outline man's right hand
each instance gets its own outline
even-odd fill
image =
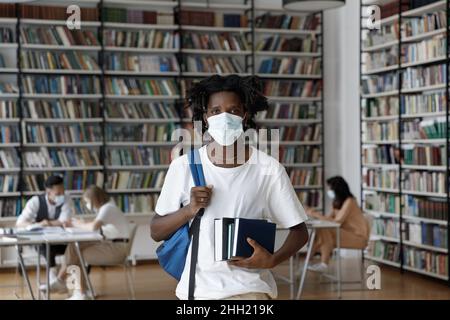
[[[195,217],[195,216],[201,208],[206,208],[209,204],[211,199],[213,186],[211,185],[206,186],[208,187],[193,187],[191,188],[190,199],[189,209],[190,209],[191,218]]]

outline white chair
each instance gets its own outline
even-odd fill
[[[358,265],[359,277],[361,277],[357,280],[347,280],[340,282],[343,284],[350,284],[359,283],[361,286],[362,291],[364,288],[365,273],[364,256],[368,243],[367,243],[364,248],[355,248],[341,247],[341,249],[349,250],[358,252],[360,256]],[[373,218],[370,214],[364,213],[364,217],[368,224],[369,230],[369,238],[371,231],[373,222]],[[323,277],[327,277],[326,275],[322,274],[321,273],[319,282],[322,284],[327,283],[333,283],[335,282],[334,278],[332,281],[324,282],[322,280]],[[334,254],[339,254],[338,250],[334,250]]]
[[[125,280],[127,284],[128,296],[133,300],[135,299],[135,295],[134,284],[131,271],[131,267],[132,265],[129,259],[133,245],[133,244],[137,229],[137,225],[134,223],[130,223],[130,235],[127,247],[127,254],[123,262],[117,263],[97,265],[104,269],[108,267],[116,267],[121,266],[124,270]],[[91,265],[89,265],[87,270],[91,271],[90,270]]]

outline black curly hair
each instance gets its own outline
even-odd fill
[[[221,76],[219,75],[214,75],[193,84],[191,88],[187,90],[186,97],[186,108],[192,108],[193,114],[192,121],[202,121],[202,132],[207,131],[207,124],[204,119],[204,115],[207,111],[208,102],[211,95],[218,92],[228,91],[236,93],[239,97],[248,115],[246,123],[244,123],[244,130],[257,127],[254,121],[255,114],[260,111],[267,110],[268,106],[267,98],[262,93],[262,84],[259,77],[255,76],[247,76],[243,77],[236,75]]]

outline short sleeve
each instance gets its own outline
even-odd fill
[[[58,220],[62,222],[69,221],[71,218],[73,214],[74,208],[73,202],[70,196],[67,195],[66,194],[64,203],[61,209],[61,212],[59,217]]]
[[[284,167],[280,166],[275,175],[269,179],[269,186],[267,192],[267,205],[268,209],[267,213],[267,218],[282,228],[289,228],[295,226],[304,222],[308,219],[304,209],[300,202]]]
[[[16,224],[31,223],[35,222],[36,221],[37,213],[39,209],[39,201],[38,196],[34,196],[28,200],[23,210],[17,220]]]
[[[105,224],[107,222],[108,210],[107,206],[103,205],[99,210],[99,211],[95,218],[95,221],[100,221]]]
[[[173,160],[167,172],[162,189],[155,208],[155,212],[159,215],[163,216],[174,212],[180,209],[181,205],[185,205],[188,204],[189,198],[189,193],[187,181],[188,165],[186,156],[182,156],[174,160]]]

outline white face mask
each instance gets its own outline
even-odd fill
[[[242,135],[243,131],[243,118],[239,116],[234,115],[225,112],[218,115],[212,116],[207,119],[208,125],[208,132],[217,143],[223,146],[228,146],[232,144]]]
[[[327,196],[332,200],[336,199],[335,198],[335,192],[332,190],[327,190]]]
[[[55,196],[54,200],[55,204],[55,206],[59,206],[63,204],[65,199],[65,196],[63,195],[57,195],[59,196]]]

